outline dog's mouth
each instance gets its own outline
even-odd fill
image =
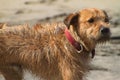
[[[96,37],[91,36],[90,39],[91,39],[97,43],[104,43],[110,40],[111,34],[112,33],[109,33],[105,35],[100,35]]]
[[[102,43],[106,42],[110,40],[110,35],[109,37],[107,36],[108,37],[103,37],[98,39],[97,42],[98,43]]]
[[[110,40],[111,33],[110,29],[105,27],[101,27],[99,34],[99,38],[98,36],[97,41],[99,43],[102,43]]]
[[[100,35],[100,36],[97,40],[96,39],[97,43],[103,43],[109,41],[111,36],[111,33],[109,33],[105,35]]]

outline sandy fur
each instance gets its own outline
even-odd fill
[[[33,73],[40,77],[41,77],[46,80],[83,80],[84,75],[88,72],[89,64],[91,58],[90,54],[92,49],[94,49],[97,43],[97,39],[95,41],[91,39],[91,36],[95,38],[96,39],[100,38],[99,28],[102,27],[99,25],[107,25],[107,23],[103,22],[105,24],[102,24],[99,22],[94,23],[93,25],[86,22],[85,21],[90,15],[88,17],[84,18],[84,14],[90,14],[90,13],[92,9],[89,9],[78,12],[79,15],[78,20],[80,22],[72,22],[78,24],[70,24],[70,26],[69,30],[73,37],[82,44],[84,49],[81,53],[78,53],[77,51],[70,43],[66,38],[64,32],[65,28],[69,27],[68,26],[67,24],[61,23],[42,24],[38,24],[32,27],[30,27],[27,25],[20,25],[18,26],[1,28],[0,31],[0,70],[1,72],[4,76],[6,80],[22,80],[23,74],[23,69],[25,69],[29,70]],[[103,10],[93,9],[92,13],[95,13],[95,18],[96,16],[105,18],[107,16],[101,11]],[[69,19],[72,20],[71,19],[75,14],[70,18],[69,17],[69,15],[65,20],[70,22]],[[85,11],[87,12],[85,13],[81,13]],[[99,12],[94,12],[97,11]]]

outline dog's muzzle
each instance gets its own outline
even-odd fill
[[[100,31],[102,35],[105,35],[110,34],[110,29],[105,27],[101,27]]]
[[[100,31],[101,37],[106,37],[106,38],[110,37],[110,35],[111,33],[109,28],[103,26],[103,27],[100,28]]]
[[[100,28],[100,36],[98,40],[101,41],[106,41],[110,39],[111,33],[109,28],[103,26],[103,27]]]

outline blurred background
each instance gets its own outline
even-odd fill
[[[108,42],[104,45],[98,45],[96,49],[96,55],[94,59],[92,60],[91,65],[92,63],[92,68],[86,77],[89,80],[120,80],[120,0],[0,0],[0,23],[8,23],[8,25],[24,24],[28,23],[31,26],[37,23],[52,22],[62,22],[64,18],[67,15],[72,12],[75,12],[81,9],[86,8],[99,8],[105,10],[108,14],[110,18],[111,25],[111,29],[112,35],[110,42]],[[24,74],[24,80],[38,80],[38,78],[34,76],[34,75],[27,71],[25,71]],[[0,80],[4,80],[4,79],[1,74],[0,76]]]

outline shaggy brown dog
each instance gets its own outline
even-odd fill
[[[99,9],[91,8],[89,9],[84,9],[76,13],[70,14],[64,21],[64,23],[41,24],[35,26],[31,28],[26,25],[21,25],[17,27],[13,27],[9,28],[6,27],[2,29],[0,29],[0,70],[1,72],[4,76],[6,80],[22,80],[23,74],[23,69],[25,69],[29,70],[36,75],[46,80],[83,80],[84,75],[88,72],[89,66],[89,61],[94,57],[95,53],[95,47],[97,43],[104,42],[108,40],[109,40],[110,36],[109,21],[108,17],[105,11]]]

